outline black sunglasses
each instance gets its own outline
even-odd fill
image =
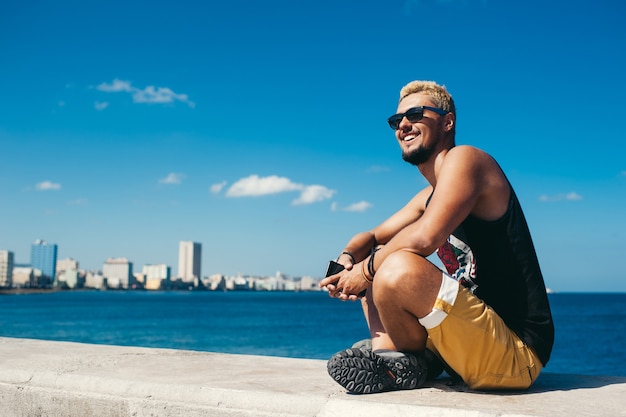
[[[424,110],[430,110],[442,116],[448,113],[447,111],[438,108],[427,106],[417,106],[409,109],[404,113],[395,114],[387,119],[388,124],[393,130],[397,130],[400,124],[405,116],[409,122],[414,123],[422,119],[424,115]]]

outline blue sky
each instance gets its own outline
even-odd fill
[[[518,193],[527,216],[548,286],[558,291],[626,291],[626,270],[621,249],[626,239],[626,143],[623,124],[625,109],[626,4],[621,1],[569,2],[466,0],[312,1],[92,1],[23,1],[0,5],[0,202],[0,248],[14,251],[17,263],[29,263],[30,245],[38,238],[58,244],[60,258],[73,257],[85,269],[99,269],[108,257],[128,257],[139,271],[144,264],[167,263],[176,272],[179,240],[194,240],[203,244],[203,273],[322,275],[328,259],[335,257],[355,232],[372,228],[409,200],[425,183],[416,169],[403,162],[386,118],[395,112],[399,88],[413,79],[434,80],[447,86],[458,108],[457,143],[479,146],[498,159]]]

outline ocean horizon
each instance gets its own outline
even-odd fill
[[[59,291],[49,293],[0,295],[0,336],[114,345],[178,349],[226,353],[314,359],[327,359],[333,354],[369,336],[359,303],[338,301],[321,292],[190,292],[106,291]],[[556,330],[554,350],[545,372],[573,374],[626,376],[626,311],[626,293],[553,293],[549,295]]]

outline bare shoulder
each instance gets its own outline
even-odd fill
[[[451,158],[456,161],[465,160],[470,161],[477,164],[484,164],[498,166],[494,159],[486,152],[478,148],[472,146],[466,145],[460,145],[452,148],[447,154],[447,158]]]
[[[506,177],[499,165],[492,156],[480,149],[472,146],[463,145],[452,148],[446,156],[445,165],[457,174],[467,179],[472,179],[478,198],[471,212],[478,217],[491,220],[499,218],[506,210],[510,193],[510,186]]]
[[[503,173],[500,167],[493,157],[486,152],[478,148],[467,145],[461,145],[450,149],[446,156],[445,164],[449,166],[453,166],[462,168],[483,177],[492,177],[499,178],[506,181]]]

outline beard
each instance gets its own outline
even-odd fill
[[[430,158],[434,151],[434,147],[426,148],[420,145],[418,148],[411,151],[406,152],[402,152],[402,159],[407,162],[415,166],[418,166],[426,162]]]

